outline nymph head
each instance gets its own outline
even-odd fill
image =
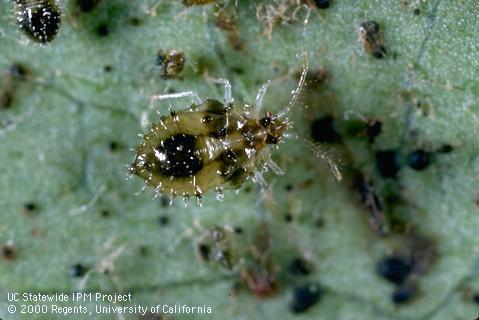
[[[283,120],[280,119],[276,116],[269,112],[267,112],[265,116],[259,119],[259,123],[263,128],[267,130],[266,143],[269,144],[275,144],[279,143],[282,139],[285,131],[287,130],[290,125],[287,119]]]

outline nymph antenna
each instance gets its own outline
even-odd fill
[[[283,117],[289,113],[292,106],[293,106],[302,90],[305,82],[309,66],[308,56],[306,50],[303,49],[300,54],[300,58],[302,63],[302,70],[301,74],[300,79],[295,89],[292,93],[292,97],[290,101],[287,106],[282,109],[277,115],[278,119],[279,118]]]

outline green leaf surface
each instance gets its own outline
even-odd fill
[[[0,244],[4,255],[0,260],[0,319],[66,319],[62,314],[8,314],[7,292],[73,293],[77,291],[132,294],[132,301],[115,305],[127,306],[186,305],[211,306],[212,315],[175,314],[163,316],[170,319],[474,319],[479,313],[472,297],[479,288],[478,138],[479,4],[475,1],[416,0],[332,1],[331,7],[322,11],[312,7],[306,24],[307,6],[294,0],[228,1],[222,10],[216,4],[186,8],[178,1],[116,1],[101,1],[92,12],[81,12],[74,1],[58,1],[63,14],[59,36],[49,45],[39,45],[26,38],[15,24],[14,5],[10,0],[0,2],[0,94],[14,87],[15,96],[10,108],[0,108]],[[342,141],[320,146],[342,168],[343,180],[338,183],[326,161],[319,159],[311,147],[292,137],[273,151],[273,158],[286,173],[264,175],[271,187],[267,192],[249,181],[237,192],[227,189],[223,202],[216,201],[214,192],[205,195],[201,209],[192,200],[186,209],[179,198],[169,207],[165,198],[153,199],[154,193],[150,188],[136,196],[143,183],[137,176],[127,180],[127,168],[141,139],[137,134],[147,131],[141,121],[157,122],[156,111],[168,116],[168,102],[178,110],[188,108],[187,98],[150,105],[148,97],[162,92],[195,90],[203,98],[222,99],[223,89],[210,78],[229,78],[236,103],[253,102],[260,85],[272,79],[262,109],[275,113],[288,103],[302,65],[296,55],[303,49],[308,52],[310,70],[326,69],[328,74],[323,84],[307,85],[292,111],[293,131],[309,141],[312,121],[325,115],[333,116]],[[415,233],[432,242],[422,256],[435,249],[438,259],[417,277],[417,296],[408,303],[396,305],[390,299],[395,286],[379,276],[376,265],[386,255],[405,246]],[[409,232],[391,232],[382,237],[366,222],[370,213],[360,201],[354,182],[359,171],[373,180],[378,197],[385,203],[384,215],[399,215]],[[198,258],[197,243],[215,226],[240,227],[244,233],[227,232],[227,244],[237,259],[232,271]],[[257,252],[271,264],[277,290],[267,297],[259,297],[243,282],[245,270],[262,271]],[[387,53],[383,60],[366,53],[358,39],[358,26],[369,19],[378,22]],[[299,316],[288,309],[294,287],[308,282],[321,286],[321,300]],[[155,62],[158,49],[184,51],[186,66],[177,79],[164,80]],[[402,165],[396,180],[382,177],[376,168],[375,151],[397,149]],[[351,134],[351,128],[372,118],[382,121],[382,131],[372,144],[363,135]],[[416,148],[433,152],[431,165],[419,172],[407,166],[407,155]],[[220,11],[234,16],[242,50],[232,47],[230,31],[219,28],[215,22]],[[303,257],[312,266],[310,275],[292,275],[288,267],[295,257]],[[11,80],[10,65],[19,63],[30,71],[25,81]],[[137,315],[92,314],[91,319],[147,319]],[[91,268],[85,277],[71,277],[70,270],[77,263]],[[282,19],[277,20],[268,34],[268,16],[282,13]],[[266,243],[257,239],[266,228],[268,248],[262,256],[260,247]],[[433,153],[445,143],[454,147],[451,153]],[[82,303],[93,311],[97,305],[112,306],[108,302]],[[106,24],[109,34],[101,37],[96,30]],[[399,206],[390,205],[391,195],[401,199]],[[4,250],[11,246],[16,250],[12,260]],[[36,204],[32,213],[23,208],[28,202]],[[164,226],[157,221],[164,215],[169,219]],[[81,319],[83,315],[69,315],[70,319]],[[64,306],[79,306],[68,301]]]

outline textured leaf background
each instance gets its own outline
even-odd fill
[[[0,317],[4,319],[65,319],[64,315],[8,315],[6,292],[72,292],[78,290],[133,293],[132,305],[182,304],[211,306],[214,312],[209,316],[173,315],[164,318],[255,319],[476,319],[479,310],[472,297],[479,288],[478,136],[479,4],[474,0],[454,1],[437,0],[333,1],[330,9],[313,9],[305,25],[306,6],[296,6],[294,1],[228,1],[224,11],[235,16],[238,35],[243,47],[234,49],[226,31],[215,25],[219,9],[214,5],[186,8],[178,1],[103,1],[90,13],[81,13],[73,1],[59,1],[64,16],[58,38],[44,47],[26,39],[15,25],[13,2],[4,0],[0,5],[0,54],[1,90],[5,90],[11,64],[20,63],[31,72],[26,81],[15,81],[15,99],[9,108],[0,109],[0,241],[4,257],[0,259]],[[205,197],[202,209],[192,203],[187,209],[178,198],[170,208],[149,189],[135,197],[143,182],[138,178],[126,179],[126,172],[143,129],[141,119],[157,120],[156,110],[168,114],[168,103],[157,103],[151,109],[147,96],[172,90],[195,90],[204,98],[222,98],[222,90],[208,78],[227,77],[232,83],[236,102],[253,101],[260,84],[273,80],[265,99],[265,110],[276,111],[286,104],[297,81],[294,75],[301,67],[296,55],[302,48],[308,50],[311,70],[326,69],[329,75],[323,84],[307,86],[292,114],[295,132],[309,140],[312,121],[327,114],[334,116],[342,141],[322,146],[343,169],[344,180],[337,182],[327,164],[317,158],[309,147],[292,138],[274,152],[274,159],[286,172],[282,177],[268,172],[266,178],[272,186],[270,193],[261,192],[259,186],[249,182],[238,192],[226,191],[224,202],[215,201],[213,193]],[[376,272],[377,262],[406,242],[411,233],[392,232],[382,237],[367,224],[368,211],[361,203],[354,185],[354,172],[364,172],[371,178],[380,198],[392,193],[403,199],[398,210],[403,222],[434,243],[438,258],[420,278],[417,296],[408,303],[396,305],[390,299],[395,287]],[[245,284],[233,291],[244,265],[257,261],[244,252],[262,245],[256,237],[262,228],[268,228],[269,248],[266,255],[274,270],[277,289],[270,297],[258,298]],[[227,235],[233,253],[244,260],[229,272],[216,263],[200,261],[194,245],[214,225],[240,227],[244,233]],[[363,51],[357,32],[359,24],[369,19],[379,23],[387,52],[385,59],[376,59]],[[155,63],[157,49],[184,51],[187,62],[179,79],[163,80]],[[294,287],[306,283],[320,284],[322,291],[321,300],[301,315],[292,314],[288,307]],[[403,164],[396,180],[381,177],[374,164],[376,150],[397,149]],[[434,153],[431,165],[420,172],[407,167],[406,154],[418,148],[434,151],[446,143],[454,148],[449,154]],[[384,128],[373,144],[350,130],[364,119],[380,119]],[[296,21],[279,20],[268,30],[267,6],[287,8],[286,16],[298,9]],[[308,276],[291,275],[288,265],[298,256],[308,261],[312,271]],[[90,269],[84,277],[72,277],[71,268],[78,263]],[[186,107],[187,99],[170,102],[178,109]],[[107,26],[109,33],[101,37],[97,31],[100,25]],[[124,318],[110,314],[91,317],[95,319]],[[23,208],[28,202],[36,205],[32,213]],[[9,256],[5,247],[15,249],[15,257]],[[161,225],[158,218],[167,216],[168,224]],[[140,319],[139,315],[125,315],[124,319]]]

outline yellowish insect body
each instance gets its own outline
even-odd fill
[[[213,189],[217,191],[217,198],[221,200],[223,187],[238,189],[249,178],[264,185],[261,173],[268,169],[279,172],[279,167],[270,160],[270,149],[282,140],[285,132],[290,126],[287,116],[304,83],[307,67],[305,61],[301,78],[290,102],[277,116],[268,112],[261,116],[259,110],[268,84],[263,85],[259,91],[254,106],[234,104],[231,94],[231,86],[225,78],[218,81],[225,86],[224,102],[209,99],[204,101],[195,93],[190,91],[180,93],[152,96],[151,101],[186,97],[190,97],[193,102],[189,110],[179,112],[171,111],[168,117],[163,116],[158,123],[153,124],[137,148],[134,160],[130,167],[130,173],[140,177],[159,194],[168,192],[172,199],[178,195],[182,195],[185,201],[194,195],[200,203],[203,194]]]
[[[277,119],[271,119],[271,114],[259,119],[253,107],[230,105],[226,107],[217,100],[207,100],[199,105],[193,105],[189,111],[174,112],[168,117],[164,117],[157,123],[153,125],[138,147],[136,156],[130,169],[132,173],[141,177],[159,192],[167,192],[173,195],[182,195],[186,198],[193,194],[197,197],[210,190],[219,187],[239,188],[248,177],[252,177],[256,171],[261,171],[270,158],[270,151],[268,146],[279,142],[288,124]]]

